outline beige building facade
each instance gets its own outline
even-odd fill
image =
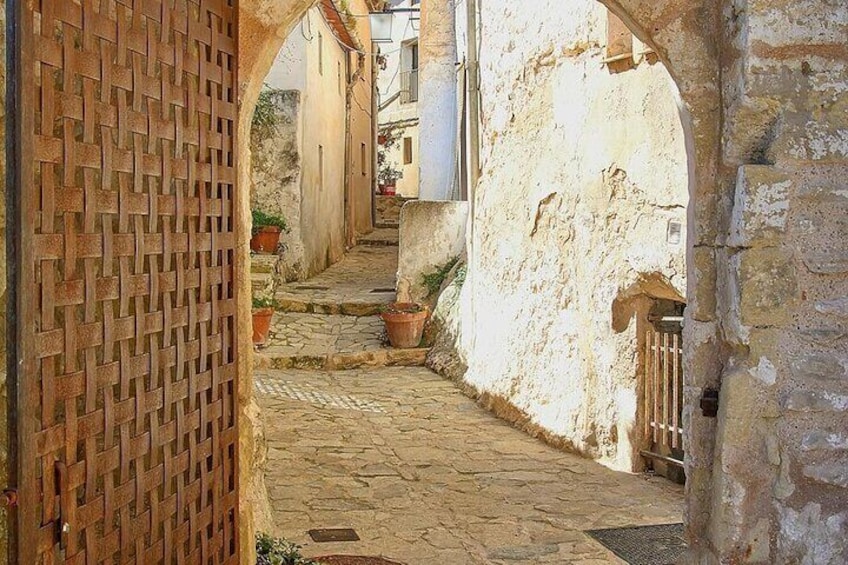
[[[288,279],[302,279],[319,272],[339,260],[358,235],[368,233],[373,229],[372,214],[374,135],[372,116],[372,58],[362,49],[370,44],[366,3],[361,0],[347,4],[350,16],[336,2],[321,2],[309,10],[278,52],[263,87],[271,92],[280,120],[273,135],[266,139],[254,140],[252,205],[269,212],[283,214],[292,226],[292,233],[283,237],[286,248],[281,257],[282,269]]]
[[[378,76],[379,122],[382,140],[388,137],[394,138],[394,143],[381,144],[380,150],[385,151],[385,163],[403,174],[396,182],[396,191],[398,195],[409,198],[417,198],[419,193],[420,163],[419,120],[420,67],[419,44],[420,16],[410,12],[398,12],[393,15],[392,41],[378,44],[383,64]],[[420,0],[395,0],[389,3],[389,8],[410,9],[422,7]]]

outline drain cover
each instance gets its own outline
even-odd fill
[[[330,287],[322,286],[299,285],[294,288],[297,290],[305,290],[324,291],[328,291]]]
[[[374,557],[336,555],[316,558],[314,559],[322,565],[403,565],[399,563],[382,558]]]
[[[587,531],[586,533],[631,565],[670,565],[678,562],[687,548],[684,538],[683,524],[660,525]]]
[[[307,532],[313,540],[318,543],[339,542],[348,542],[359,541],[360,539],[357,533],[352,529],[314,529]]]

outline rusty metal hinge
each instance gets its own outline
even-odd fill
[[[2,491],[2,497],[0,497],[0,505],[4,505],[10,507],[17,507],[18,503],[18,494],[16,488],[7,488]]]
[[[700,407],[704,417],[712,418],[716,418],[718,414],[719,402],[719,390],[714,388],[706,388],[704,391],[700,400]]]

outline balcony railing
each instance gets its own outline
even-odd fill
[[[419,95],[419,80],[418,69],[401,73],[401,95],[400,100],[402,104],[417,102]]]

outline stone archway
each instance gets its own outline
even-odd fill
[[[718,67],[710,31],[716,27],[717,8],[706,8],[700,0],[665,0],[661,2],[642,0],[600,0],[627,23],[637,37],[655,50],[677,83],[683,103],[682,121],[693,146],[689,150],[695,157],[690,165],[691,219],[689,273],[692,319],[706,328],[715,328],[715,269],[712,246],[719,228],[716,224],[717,167],[720,105],[719,100]],[[240,87],[239,176],[242,187],[248,186],[250,166],[248,141],[250,122],[263,80],[286,37],[312,4],[312,0],[258,0],[241,2],[239,27],[240,57]],[[240,401],[242,406],[241,449],[242,504],[242,540],[252,540],[256,515],[263,516],[264,480],[256,471],[258,416],[252,397],[251,362],[242,361],[240,380]],[[700,539],[708,517],[692,510],[708,506],[711,461],[706,455],[711,451],[710,444],[689,440],[693,448],[689,462],[691,476],[687,503],[690,539]],[[248,335],[250,322],[249,239],[249,222],[242,221],[239,237],[240,335]],[[700,387],[719,381],[718,364],[699,366],[697,382],[690,382],[690,405],[696,405]],[[708,338],[699,340],[688,353],[688,359],[717,357],[717,339]],[[712,426],[691,421],[688,428],[693,436],[711,438]],[[242,188],[239,209],[242,219],[249,219],[249,193]],[[251,359],[251,344],[242,342],[240,346],[241,360]],[[702,337],[706,332],[701,328],[695,332]],[[252,548],[243,543],[248,556]]]

